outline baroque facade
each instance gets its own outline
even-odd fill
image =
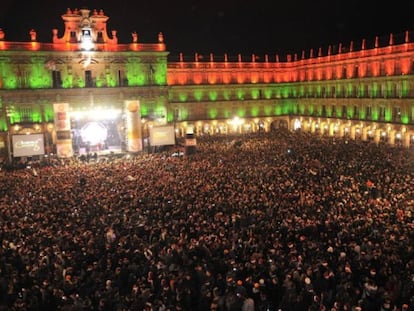
[[[190,127],[196,135],[208,135],[269,131],[282,127],[341,137],[401,145],[407,147],[414,145],[414,44],[410,40],[410,31],[395,37],[392,33],[385,39],[376,37],[371,43],[364,40],[359,44],[329,46],[327,51],[320,50],[281,57],[277,55],[260,57],[253,55],[247,59],[239,55],[234,60],[231,56],[195,55],[190,61],[181,54],[177,60],[171,61],[161,32],[153,43],[141,43],[137,33],[131,33],[131,43],[119,44],[116,31],[107,29],[108,16],[101,10],[69,9],[62,16],[64,31],[61,37],[57,29],[52,29],[52,43],[38,42],[35,29],[30,31],[26,42],[7,42],[7,34],[0,30],[0,148],[2,155],[13,156],[13,146],[11,142],[13,135],[38,133],[44,136],[45,153],[54,152],[58,141],[55,104],[68,103],[72,143],[77,144],[76,130],[88,123],[83,120],[96,118],[118,120],[104,123],[104,127],[113,127],[120,137],[118,144],[122,145],[125,109],[130,102],[139,102],[139,136],[147,137],[151,126],[174,124],[176,135],[183,136]]]

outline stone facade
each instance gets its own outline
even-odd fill
[[[188,60],[181,54],[174,62],[169,55],[162,32],[158,34],[155,43],[141,43],[137,33],[131,33],[131,43],[122,44],[118,42],[117,31],[107,29],[108,18],[102,10],[69,10],[61,16],[65,27],[61,36],[56,28],[52,30],[52,43],[38,42],[35,28],[30,31],[27,42],[7,42],[7,33],[0,32],[0,103],[2,111],[0,118],[0,150],[11,155],[10,136],[15,134],[44,133],[47,153],[53,151],[56,140],[53,107],[54,103],[69,103],[73,120],[77,112],[116,110],[122,115],[127,101],[139,101],[144,136],[150,126],[173,124],[178,136],[184,136],[188,127],[193,128],[195,135],[241,133],[273,130],[284,127],[328,135],[410,146],[414,144],[414,125],[413,78],[414,44],[410,40],[410,31],[395,37],[391,34],[385,38],[375,38],[371,43],[363,40],[358,46],[352,42],[347,47],[340,45],[296,55],[233,56],[197,55]]]

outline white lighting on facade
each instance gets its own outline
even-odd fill
[[[86,50],[87,51],[92,50],[94,46],[91,33],[91,29],[89,28],[84,28],[82,29],[81,40],[81,46],[82,50]]]
[[[96,108],[98,109],[94,109],[82,111],[72,111],[71,113],[71,117],[77,120],[88,118],[94,120],[113,120],[117,119],[122,112],[121,109],[104,109]]]

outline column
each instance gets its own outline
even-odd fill
[[[310,131],[311,133],[315,133],[315,122],[312,121],[310,125]]]
[[[378,144],[380,142],[381,136],[381,129],[376,129],[374,132],[374,142]]]
[[[390,130],[392,131],[389,131],[388,143],[391,145],[395,145],[395,139],[396,131],[394,130]]]
[[[342,124],[339,126],[339,131],[338,136],[340,137],[344,137],[345,135],[345,130],[346,126]]]
[[[127,140],[127,151],[133,153],[138,152],[143,150],[142,141],[141,115],[140,112],[140,104],[139,100],[132,100],[130,101],[125,101],[126,114]]]
[[[58,158],[68,158],[73,156],[72,140],[71,133],[71,126],[69,112],[69,103],[53,103],[54,113],[54,120],[56,139],[56,150]]]
[[[356,126],[351,126],[350,129],[350,138],[354,140],[355,140],[356,136]]]
[[[329,125],[328,123],[328,135],[331,136],[329,137],[334,136],[334,129],[335,125],[334,123],[330,123]]]
[[[411,137],[412,133],[408,131],[403,134],[403,140],[402,142],[404,147],[405,147],[409,148],[411,143]]]

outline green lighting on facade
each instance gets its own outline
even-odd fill
[[[310,104],[309,106],[308,104],[308,111],[310,115],[313,115],[314,113],[314,106]]]
[[[186,102],[188,98],[188,94],[184,92],[180,93],[179,92],[178,98],[179,96],[179,101],[184,102]]]
[[[408,81],[403,81],[402,83],[401,96],[403,97],[407,97],[409,93],[410,87],[410,85]]]
[[[10,116],[10,122],[11,124],[20,123],[22,121],[21,116],[21,115],[15,112],[13,112]]]
[[[290,93],[290,87],[285,86],[285,87],[282,88],[282,97],[284,98],[288,98]]]
[[[347,114],[347,117],[351,119],[353,118],[354,112],[354,107],[348,106],[346,110]]]
[[[202,101],[203,97],[203,91],[201,90],[195,90],[194,93],[194,97],[196,101]]]
[[[393,93],[392,95],[393,87],[393,83],[389,81],[386,84],[386,96],[388,97],[392,97]]]
[[[361,109],[359,113],[359,118],[363,120],[366,120],[366,111],[365,109]]]
[[[401,122],[404,124],[408,124],[410,119],[408,115],[407,114],[403,114],[401,117]]]
[[[45,68],[43,59],[39,60],[31,60],[33,61],[37,61],[37,63],[32,64],[29,73],[28,79],[29,83],[29,87],[34,89],[45,88],[50,88],[52,85],[52,80],[51,73]]]
[[[216,91],[209,91],[208,94],[209,99],[212,101],[216,101],[218,97],[218,92]]]
[[[218,115],[218,109],[216,108],[212,108],[208,109],[208,116],[212,119],[216,119]]]
[[[321,97],[322,92],[322,88],[319,84],[316,88],[316,93],[318,97]]]
[[[274,114],[278,116],[282,115],[283,111],[283,109],[282,105],[278,104],[276,104],[274,108]]]
[[[10,64],[10,59],[6,58],[1,58],[0,61],[0,86],[1,86],[6,89],[16,89],[18,84],[17,81],[17,76],[15,73],[11,63]]]
[[[378,83],[374,82],[372,86],[371,92],[371,96],[373,97],[377,97],[378,95],[379,88]]]
[[[305,115],[306,108],[305,104],[301,103],[303,104],[299,104],[298,107],[298,113],[303,115],[304,113]]]
[[[141,116],[148,116],[149,112],[149,106],[148,104],[144,102],[140,102],[140,112]]]
[[[145,85],[146,79],[145,69],[143,65],[139,63],[137,59],[131,59],[130,62],[126,64],[126,76],[128,80],[128,85],[131,86],[141,86]]]
[[[84,88],[86,85],[85,81],[84,79],[80,77],[76,77],[74,80],[74,84],[78,87],[80,88]]]
[[[313,89],[311,85],[309,85],[307,89],[307,93],[305,93],[309,96],[313,96]]]
[[[251,98],[256,100],[256,99],[260,98],[260,90],[258,89],[255,89],[251,90]]]
[[[347,85],[346,88],[346,97],[352,97],[353,93],[353,86],[351,83]]]
[[[181,118],[186,119],[189,117],[189,110],[187,109],[181,109],[180,112]]]
[[[371,119],[374,121],[378,121],[379,119],[379,110],[377,108],[373,108],[372,111]]]
[[[244,100],[245,91],[242,89],[238,89],[236,92],[236,96],[238,100]]]
[[[252,117],[256,117],[259,116],[260,108],[257,106],[253,106],[251,109],[251,113],[250,113]]]
[[[386,121],[390,122],[392,119],[392,115],[391,108],[386,108],[385,113],[385,121]]]
[[[42,118],[42,114],[40,110],[40,106],[39,105],[35,105],[31,114],[30,115],[31,122],[37,123],[41,123],[43,121]]]
[[[266,105],[264,108],[264,112],[266,116],[271,116],[273,109],[271,105]]]
[[[358,88],[358,92],[357,90],[358,94],[356,94],[360,97],[364,97],[365,95],[365,87],[364,89],[363,85],[360,85]]]
[[[72,88],[74,84],[73,76],[71,75],[66,75],[62,80],[62,88]]]
[[[341,95],[341,86],[339,83],[335,88],[335,92],[337,97],[340,97]]]
[[[297,109],[296,106],[296,102],[289,100],[285,101],[284,101],[282,106],[283,111],[283,115],[284,114],[286,115],[291,113],[295,113]]]
[[[316,108],[317,116],[320,116],[318,117],[322,116],[322,106],[317,106]]]
[[[272,96],[272,90],[270,88],[266,88],[264,91],[264,95],[265,99],[270,99]]]
[[[226,100],[230,100],[231,98],[231,90],[229,89],[225,89],[223,92],[223,98]]]
[[[332,117],[332,106],[328,106],[327,108],[326,106],[326,113],[327,117]]]
[[[305,97],[305,88],[302,84],[299,88],[299,96],[301,97]]]
[[[281,98],[281,88],[275,88],[275,97],[277,98]]]
[[[239,108],[236,113],[237,116],[241,118],[245,117],[246,115],[246,109],[244,108]]]
[[[106,83],[108,87],[113,87],[117,86],[117,81],[114,76],[110,74],[106,74]]]
[[[105,80],[103,76],[104,75],[99,75],[101,76],[97,77],[96,82],[96,87],[101,87],[105,86]]]
[[[153,79],[156,85],[166,85],[167,83],[167,63],[165,58],[160,60],[155,64],[152,64],[150,70],[153,76]]]
[[[54,113],[53,106],[51,105],[43,105],[43,113],[44,121],[47,122],[52,122],[54,119]]]
[[[2,131],[6,131],[7,129],[7,123],[5,119],[6,118],[1,118],[0,121],[0,130]]]

